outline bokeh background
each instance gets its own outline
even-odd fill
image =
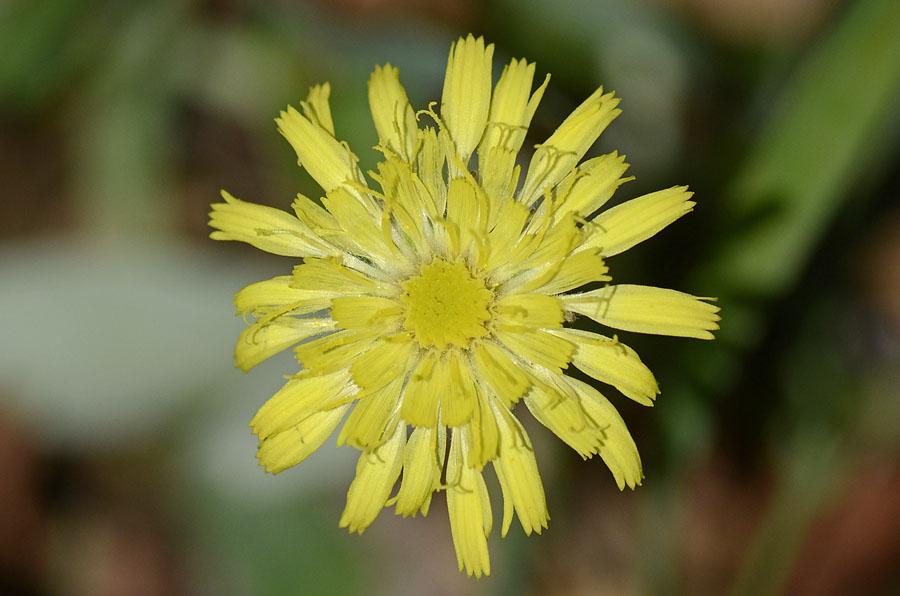
[[[0,594],[101,596],[334,594],[771,595],[900,594],[900,3],[895,0],[492,0],[189,1],[2,0],[0,12]],[[509,58],[525,56],[553,75],[525,147],[538,143],[599,84],[618,92],[624,110],[591,152],[624,151],[637,179],[619,190],[617,201],[676,184],[691,184],[699,207],[659,236],[609,262],[617,281],[660,285],[718,298],[725,318],[716,342],[626,335],[661,381],[657,407],[648,410],[608,391],[637,439],[647,477],[639,490],[620,492],[600,459],[585,462],[528,419],[553,518],[544,535],[526,539],[516,521],[506,539],[491,535],[493,576],[476,582],[458,573],[442,496],[426,519],[401,520],[387,510],[360,538],[336,527],[357,452],[327,445],[302,465],[273,478],[256,465],[247,421],[297,366],[286,353],[243,375],[231,365],[232,344],[245,323],[232,315],[231,294],[246,284],[285,272],[290,261],[241,245],[209,241],[206,212],[222,187],[239,197],[287,209],[295,193],[319,194],[271,122],[279,110],[304,98],[309,85],[330,80],[335,125],[369,169],[374,166],[376,137],[366,101],[366,79],[374,64],[395,63],[417,109],[439,99],[449,43],[470,30],[496,43],[495,77]]]

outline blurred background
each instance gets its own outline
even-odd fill
[[[1,0],[0,5],[0,512],[0,594],[93,596],[342,594],[763,595],[900,594],[900,67],[900,3],[895,0],[496,0],[190,1]],[[232,293],[249,283],[286,272],[293,262],[245,246],[208,240],[207,212],[221,187],[244,199],[287,209],[296,192],[319,196],[271,121],[287,103],[298,104],[311,84],[330,80],[335,125],[369,170],[377,163],[365,82],[375,64],[396,64],[415,108],[439,99],[450,42],[471,31],[496,44],[494,77],[511,57],[527,57],[553,76],[525,146],[540,142],[598,85],[617,91],[624,111],[591,152],[625,152],[636,180],[619,189],[617,201],[676,184],[690,184],[699,207],[659,236],[609,262],[614,279],[719,297],[724,322],[716,342],[625,335],[659,379],[662,393],[654,409],[644,409],[607,389],[637,439],[647,477],[639,490],[620,492],[600,459],[584,462],[518,409],[532,435],[553,519],[542,537],[525,538],[516,521],[506,539],[491,535],[492,577],[475,582],[457,572],[442,495],[426,519],[402,520],[387,511],[359,538],[337,527],[357,453],[330,443],[297,468],[273,478],[256,465],[251,415],[297,367],[288,352],[243,375],[231,363],[232,348],[244,321],[233,316]],[[496,519],[501,509],[496,479],[487,473]]]

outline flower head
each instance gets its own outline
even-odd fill
[[[707,339],[717,327],[718,308],[703,300],[674,290],[612,283],[605,260],[647,239],[692,209],[691,193],[678,186],[631,200],[595,215],[626,179],[624,158],[615,152],[578,163],[619,110],[614,94],[596,90],[535,150],[523,179],[516,157],[550,76],[533,91],[534,64],[512,59],[492,91],[492,46],[469,35],[451,47],[439,115],[431,109],[414,113],[394,67],[377,67],[369,81],[369,102],[384,158],[368,183],[348,146],[336,138],[328,101],[329,85],[314,86],[298,111],[289,106],[275,122],[324,193],[320,203],[298,194],[291,213],[239,201],[223,191],[225,202],[212,205],[212,239],[244,241],[268,252],[303,259],[290,274],[252,284],[235,295],[236,312],[256,318],[237,340],[235,361],[244,371],[292,345],[302,368],[258,411],[251,424],[259,439],[258,460],[269,471],[277,473],[309,457],[343,422],[337,442],[362,450],[340,525],[361,533],[387,504],[401,515],[427,514],[433,493],[445,490],[459,568],[477,576],[490,573],[486,539],[492,527],[491,507],[482,473],[491,462],[504,495],[503,535],[515,512],[526,534],[546,528],[548,511],[530,439],[512,411],[522,400],[533,416],[586,459],[599,453],[620,487],[638,485],[643,477],[637,449],[615,407],[595,388],[564,373],[572,365],[641,404],[651,405],[658,391],[655,379],[636,353],[616,338],[564,326],[581,315],[613,329]]]

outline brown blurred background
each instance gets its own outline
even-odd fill
[[[338,594],[763,595],[900,594],[900,100],[900,4],[895,0],[491,0],[189,1],[7,0],[0,2],[0,462],[0,594],[97,596]],[[528,419],[553,518],[543,536],[526,538],[515,522],[507,538],[490,537],[493,577],[476,581],[457,573],[442,496],[426,519],[402,520],[387,511],[359,538],[337,528],[356,452],[328,444],[303,464],[274,478],[254,464],[255,443],[246,423],[297,365],[286,353],[243,375],[231,365],[232,346],[244,322],[233,317],[231,295],[246,284],[287,271],[289,260],[208,239],[207,211],[221,187],[244,199],[287,209],[295,193],[319,194],[272,123],[279,110],[304,98],[309,85],[330,80],[335,125],[369,170],[377,163],[365,81],[375,64],[395,63],[417,109],[439,99],[449,43],[470,31],[496,44],[495,77],[510,57],[527,57],[553,76],[525,146],[542,141],[574,106],[601,84],[621,96],[623,112],[592,152],[625,152],[637,180],[619,189],[618,201],[675,184],[691,184],[699,207],[664,233],[609,263],[617,281],[666,286],[721,299],[723,327],[715,343],[630,335],[627,339],[657,375],[662,391],[657,407],[645,410],[608,391],[637,439],[647,476],[641,489],[620,493],[600,460],[584,462]]]

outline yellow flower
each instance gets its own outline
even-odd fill
[[[402,515],[427,514],[433,493],[445,490],[459,569],[478,576],[491,572],[486,541],[493,521],[482,468],[492,462],[504,496],[503,536],[515,512],[526,534],[546,528],[548,512],[531,442],[512,410],[522,400],[534,417],[585,458],[600,454],[620,488],[639,484],[643,476],[636,446],[614,406],[593,387],[564,373],[570,364],[643,405],[651,405],[658,391],[654,377],[635,352],[616,338],[563,326],[580,314],[613,329],[705,339],[718,327],[718,308],[698,298],[669,289],[611,283],[605,260],[658,233],[695,206],[686,187],[675,187],[633,199],[592,217],[627,179],[625,158],[614,153],[579,162],[607,125],[619,114],[615,95],[597,90],[536,148],[523,181],[516,157],[550,76],[532,93],[535,64],[512,59],[491,92],[493,47],[469,35],[451,47],[440,109],[414,113],[394,67],[377,67],[369,80],[369,101],[384,158],[368,183],[348,146],[335,138],[327,84],[312,88],[300,112],[289,106],[275,122],[324,193],[320,203],[298,194],[291,213],[240,201],[223,191],[225,202],[212,205],[212,239],[244,241],[267,252],[304,259],[290,274],[252,284],[235,295],[236,312],[256,318],[238,339],[234,359],[244,371],[292,345],[302,368],[258,411],[251,424],[259,439],[258,460],[275,474],[309,457],[343,422],[337,441],[362,450],[340,525],[361,533],[387,505]]]

